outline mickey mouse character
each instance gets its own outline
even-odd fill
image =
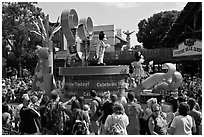
[[[96,64],[101,65],[105,65],[105,63],[103,61],[104,57],[105,49],[111,45],[105,43],[106,40],[108,39],[106,35],[102,30],[99,34],[99,44],[96,48],[96,58],[98,59],[98,63]]]

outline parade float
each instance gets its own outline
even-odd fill
[[[90,53],[89,52],[93,35],[93,23],[91,17],[83,18],[78,21],[78,17],[77,12],[73,9],[68,10],[64,10],[61,15],[61,21],[57,27],[52,30],[50,37],[47,30],[48,26],[44,27],[41,18],[38,19],[38,23],[39,24],[35,23],[38,31],[32,31],[42,37],[43,43],[43,47],[38,47],[37,54],[39,58],[36,68],[33,85],[33,90],[43,90],[49,95],[53,89],[54,78],[53,75],[53,44],[51,40],[52,36],[60,29],[61,29],[67,41],[67,59],[71,62],[76,58],[81,61],[81,65],[77,66],[69,66],[59,67],[59,75],[63,76],[63,88],[62,92],[59,92],[61,98],[67,100],[67,98],[71,98],[73,96],[84,96],[86,100],[90,98],[89,92],[92,90],[96,90],[99,96],[104,94],[102,93],[108,91],[112,93],[117,93],[123,84],[124,80],[129,74],[129,66],[106,66],[103,60],[104,56],[105,48],[109,46],[105,41],[106,37],[102,30],[99,36],[99,45],[96,49],[96,58],[98,63],[94,66],[89,66],[88,58]],[[176,66],[171,63],[165,63],[164,65],[168,71],[165,73],[157,73],[150,75],[145,79],[141,79],[140,76],[141,76],[140,72],[144,73],[143,72],[142,64],[144,60],[142,55],[138,54],[135,62],[131,63],[134,69],[133,76],[129,76],[137,79],[139,75],[140,82],[133,90],[137,95],[144,96],[155,97],[161,99],[161,94],[154,93],[153,91],[163,91],[167,90],[172,92],[176,92],[177,88],[181,86],[182,80],[182,75],[176,71]],[[147,94],[143,92],[147,90],[151,92]],[[144,104],[146,99],[142,99]]]
[[[97,62],[96,66],[89,66],[87,60],[89,56],[89,50],[91,45],[90,42],[92,38],[93,34],[93,23],[91,17],[83,18],[78,21],[78,17],[77,12],[73,9],[69,10],[64,10],[61,15],[61,23],[62,31],[65,36],[67,40],[67,58],[71,60],[73,56],[77,57],[82,61],[81,66],[61,67],[59,69],[59,75],[62,75],[64,79],[64,87],[63,85],[64,90],[63,94],[64,98],[69,98],[72,96],[83,96],[87,99],[90,98],[89,92],[92,90],[96,90],[100,97],[104,92],[108,91],[113,92],[117,92],[121,84],[120,81],[128,75],[129,71],[129,66],[106,66],[103,61],[104,54],[105,48],[109,46],[105,41],[105,35],[102,31],[99,35],[99,46],[96,47],[96,56]],[[77,37],[80,38],[80,42],[75,40]]]

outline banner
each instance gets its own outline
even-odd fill
[[[185,45],[184,42],[183,42],[178,45],[178,49],[174,50],[173,51],[173,57],[185,56],[198,55],[202,55],[202,41],[196,39],[196,40],[193,45]]]

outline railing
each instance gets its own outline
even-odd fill
[[[164,48],[162,49],[146,50],[147,49],[141,50],[141,52],[145,58],[145,61],[148,62],[152,60],[157,63],[159,63],[168,62],[173,60],[173,49],[171,48]],[[115,52],[105,52],[104,61],[105,62],[107,62],[109,64],[113,64],[117,65],[119,64],[123,65],[128,64],[135,60],[135,59],[134,55],[136,51],[117,51]],[[91,62],[95,54],[95,52],[91,52],[90,55],[90,60]]]

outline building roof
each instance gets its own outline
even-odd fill
[[[169,40],[171,41],[171,39],[176,37],[180,34],[182,34],[190,31],[192,33],[202,32],[202,2],[188,2],[184,8],[181,12],[178,18],[177,19],[172,25],[170,29],[166,34],[161,42],[162,43],[164,44],[165,43]],[[194,20],[195,16],[194,16],[197,11],[198,14],[196,24],[194,24]],[[196,28],[193,27],[196,26]]]

